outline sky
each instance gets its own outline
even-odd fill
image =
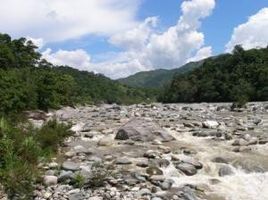
[[[10,34],[13,38],[25,37],[33,42],[38,46],[43,58],[56,65],[67,65],[82,70],[92,71],[103,74],[113,79],[125,77],[138,72],[163,68],[168,69],[177,68],[189,62],[232,51],[233,47],[238,44],[242,45],[245,49],[268,47],[268,0],[134,0],[23,0],[0,0],[0,32]]]

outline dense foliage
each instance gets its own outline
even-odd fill
[[[183,74],[193,70],[194,69],[200,66],[203,62],[204,61],[200,61],[198,62],[191,62],[184,65],[179,68],[169,70],[165,69],[152,70],[152,71],[139,72],[126,78],[118,79],[118,81],[122,83],[132,87],[145,88],[162,88],[170,84],[174,76],[178,74]]]
[[[57,108],[63,105],[73,105],[79,103],[125,103],[127,104],[140,102],[149,99],[153,94],[153,92],[141,89],[134,89],[100,75],[84,71],[79,71],[66,66],[64,67],[54,66],[45,60],[41,59],[41,55],[37,52],[35,47],[32,42],[22,38],[13,41],[8,34],[0,34],[0,113],[19,112],[26,109],[41,109],[46,110],[50,108]]]
[[[207,59],[202,66],[186,74],[176,76],[173,80],[171,84],[166,90],[160,100],[167,102],[220,102],[233,101],[242,103],[248,101],[263,101],[268,100],[268,47],[263,49],[254,49],[246,51],[240,46],[236,46],[232,54],[226,54],[213,58]]]
[[[40,129],[35,129],[29,123],[28,125],[24,124],[15,125],[2,118],[0,121],[0,175],[1,185],[3,185],[9,199],[21,199],[25,200],[32,199],[34,185],[39,177],[41,171],[37,168],[40,161],[48,159],[51,156],[57,153],[58,145],[67,137],[71,135],[70,127],[66,125],[57,123],[56,120],[49,121]]]

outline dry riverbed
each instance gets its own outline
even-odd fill
[[[35,200],[51,199],[90,200],[174,200],[268,200],[268,102],[261,103],[248,103],[247,108],[234,112],[230,110],[231,104],[167,104],[135,105],[129,106],[105,105],[71,108],[67,107],[50,114],[56,116],[58,120],[72,124],[72,130],[76,133],[67,140],[62,148],[62,158],[45,166],[46,172],[43,185],[37,186]],[[94,173],[100,174],[105,173],[104,185],[100,187],[94,187],[93,179]],[[81,183],[80,188],[74,186],[79,176]],[[94,169],[97,162],[100,166],[101,172]]]

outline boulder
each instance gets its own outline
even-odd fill
[[[167,142],[176,139],[173,137],[165,130],[152,120],[151,119],[143,118],[134,118],[121,127],[118,131],[116,135],[115,139],[120,140],[125,140],[130,139],[134,141],[140,141],[147,142],[157,140],[159,140],[163,142]]]
[[[219,169],[219,176],[223,177],[224,176],[232,175],[234,173],[232,169],[232,168],[227,165],[223,166]]]
[[[65,170],[70,171],[75,171],[79,170],[79,165],[73,162],[69,161],[66,161],[62,164],[62,168]]]
[[[204,128],[215,129],[220,125],[217,121],[208,120],[202,123]]]
[[[184,174],[188,176],[192,176],[196,174],[197,173],[197,169],[195,168],[196,167],[188,163],[180,163],[175,167],[178,169],[184,173]]]
[[[58,178],[55,176],[45,176],[43,182],[45,183],[43,184],[47,186],[56,185],[58,181]]]

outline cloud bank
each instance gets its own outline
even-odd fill
[[[43,38],[45,42],[54,42],[77,38],[85,35],[92,34],[104,35],[109,36],[113,34],[130,28],[136,25],[137,22],[135,16],[141,0],[60,0],[1,0],[0,13],[0,26],[2,32],[6,32],[19,37],[22,35],[34,38]]]
[[[257,13],[249,18],[247,22],[235,27],[230,41],[227,43],[226,47],[226,51],[228,52],[232,51],[233,47],[238,44],[243,46],[245,49],[249,49],[259,47],[263,48],[268,46],[268,8],[263,8]]]
[[[159,33],[158,28],[158,17],[149,17],[134,27],[124,31],[118,31],[110,36],[109,43],[121,49],[122,51],[118,53],[114,53],[113,56],[101,62],[95,63],[90,62],[90,56],[85,56],[85,52],[82,53],[82,50],[72,51],[69,52],[60,50],[59,52],[52,53],[51,51],[47,51],[44,53],[44,57],[53,63],[60,64],[65,64],[72,63],[75,68],[82,69],[87,69],[90,71],[96,71],[112,78],[117,78],[126,76],[141,71],[162,68],[170,68],[168,69],[179,67],[187,62],[198,60],[211,56],[212,52],[212,48],[209,46],[204,46],[205,42],[205,37],[203,33],[199,31],[202,20],[211,14],[215,6],[215,0],[193,0],[189,1],[184,1],[181,5],[182,14],[175,25],[169,28],[165,31]],[[67,53],[71,55],[68,59]],[[64,52],[65,56],[61,56]],[[74,61],[69,60],[74,58]]]

